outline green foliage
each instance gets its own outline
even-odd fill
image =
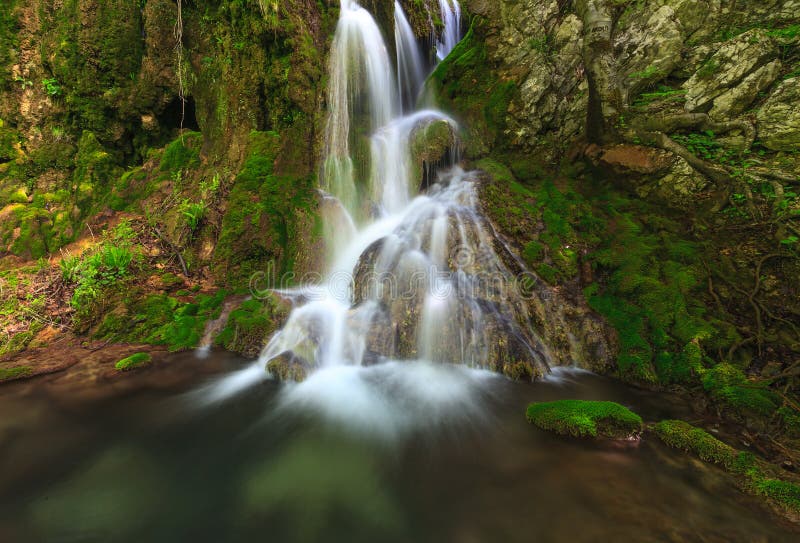
[[[145,366],[151,363],[152,359],[151,354],[140,352],[134,354],[119,361],[115,365],[115,369],[119,371],[128,371]]]
[[[540,37],[533,37],[528,40],[528,44],[531,49],[545,55],[551,52],[551,47],[549,41],[549,36],[545,34],[544,36]]]
[[[641,94],[634,100],[632,105],[636,107],[642,107],[647,106],[655,102],[680,102],[685,101],[686,90],[680,89],[675,89],[662,85],[655,90],[650,92],[645,92]]]
[[[207,204],[203,201],[199,202],[191,202],[187,200],[183,200],[180,207],[180,213],[186,218],[188,229],[192,232],[196,231],[205,216],[207,208]]]
[[[42,81],[42,85],[45,92],[48,96],[53,97],[59,97],[62,93],[62,89],[58,82],[58,80],[54,78],[47,78]]]
[[[527,418],[529,422],[544,430],[552,431],[559,434],[577,437],[595,437],[600,436],[612,438],[627,438],[634,435],[638,435],[642,430],[642,419],[636,414],[624,407],[613,402],[572,400],[561,400],[552,402],[530,404],[527,410]]]
[[[656,66],[650,66],[645,69],[641,71],[631,73],[628,77],[633,80],[644,80],[651,79],[660,75],[659,68]]]
[[[74,319],[78,329],[84,329],[95,320],[107,300],[106,290],[119,290],[120,285],[131,278],[140,255],[132,242],[135,235],[130,224],[124,221],[115,228],[105,233],[103,242],[80,257],[67,255],[60,264],[63,279],[74,286],[74,291],[70,303],[75,311]]]

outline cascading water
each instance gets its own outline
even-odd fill
[[[385,125],[396,115],[398,108],[393,71],[386,46],[378,26],[368,11],[352,0],[341,0],[341,13],[331,50],[330,71],[329,106],[330,110],[326,130],[326,158],[323,168],[323,187],[332,195],[337,198],[352,216],[361,217],[363,210],[359,209],[360,198],[356,183],[352,152],[355,127],[366,129],[371,132]]]
[[[546,373],[550,357],[545,346],[534,333],[526,303],[515,290],[514,278],[494,250],[496,242],[480,215],[476,186],[480,175],[457,168],[437,172],[431,167],[442,155],[441,150],[428,157],[424,148],[433,136],[445,142],[444,162],[456,163],[456,123],[440,111],[426,109],[402,115],[402,97],[415,97],[421,84],[421,54],[399,2],[395,6],[399,93],[381,34],[372,16],[355,2],[343,0],[341,16],[333,43],[324,178],[323,218],[333,255],[324,283],[281,294],[297,301],[283,329],[274,335],[263,351],[259,364],[286,379],[307,379],[306,383],[286,389],[288,404],[319,402],[320,374],[346,375],[347,387],[381,373],[352,374],[353,369],[380,366],[398,369],[413,361],[420,363],[448,363],[530,377]],[[456,1],[442,3],[445,32],[436,52],[441,56],[459,39],[460,9]],[[243,373],[218,386],[212,397],[230,395],[245,386],[254,373]],[[369,158],[352,153],[355,148],[371,150]],[[353,392],[348,393],[373,397],[376,390]],[[327,414],[331,404],[317,406]],[[329,403],[337,403],[340,398],[334,394]],[[413,374],[442,376],[439,372]]]
[[[411,110],[415,104],[426,77],[424,63],[420,49],[417,44],[417,39],[399,2],[395,0],[394,12],[395,34],[395,40],[397,56],[398,87],[404,112]]]
[[[441,17],[444,27],[440,38],[436,44],[436,53],[437,57],[440,61],[447,57],[456,45],[461,39],[461,7],[457,0],[439,0],[440,5]]]

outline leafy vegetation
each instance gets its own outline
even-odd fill
[[[129,223],[123,221],[113,229],[105,233],[105,238],[102,243],[80,257],[68,255],[62,258],[60,265],[63,281],[74,286],[74,291],[70,303],[75,312],[74,319],[77,328],[86,330],[94,321],[98,314],[102,314],[102,307],[109,302],[107,290],[120,290],[120,285],[132,278],[141,259],[141,255],[133,242],[136,234]]]

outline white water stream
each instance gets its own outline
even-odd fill
[[[411,143],[416,133],[437,122],[457,133],[456,123],[445,114],[432,108],[414,110],[426,76],[423,53],[399,2],[395,2],[394,32],[397,66],[392,65],[380,28],[370,13],[353,0],[342,0],[341,13],[331,52],[329,104],[324,164],[322,168],[323,210],[330,261],[323,283],[281,293],[298,301],[285,326],[272,337],[255,366],[228,377],[206,392],[206,401],[221,400],[265,378],[264,368],[273,360],[301,366],[308,377],[304,383],[288,386],[282,395],[285,406],[310,406],[337,420],[377,416],[376,426],[384,425],[394,407],[386,388],[416,390],[414,395],[402,395],[401,403],[412,401],[433,413],[433,404],[449,405],[464,412],[477,379],[465,378],[463,371],[486,369],[488,360],[515,342],[532,363],[547,368],[547,351],[535,351],[512,319],[518,307],[506,304],[492,279],[509,275],[494,250],[492,240],[479,212],[475,174],[456,167],[438,173],[423,193],[420,181],[421,166],[412,154]],[[435,45],[435,55],[442,60],[461,38],[460,6],[456,0],[441,0],[443,30]],[[435,363],[439,369],[421,369]],[[449,157],[455,162],[455,147]]]

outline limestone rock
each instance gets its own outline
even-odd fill
[[[797,105],[800,101],[800,76],[782,82],[771,95],[757,113],[758,128],[759,138],[767,148],[778,151],[792,151],[800,148],[800,110]]]
[[[723,120],[733,117],[745,111],[755,100],[760,92],[768,88],[773,84],[780,74],[783,66],[780,60],[775,60],[756,70],[735,86],[731,88],[715,99],[709,115],[714,119]]]
[[[708,189],[709,183],[707,178],[695,170],[683,159],[679,157],[675,157],[673,165],[667,173],[653,182],[644,184],[637,188],[636,192],[643,197],[656,198],[662,200],[668,205],[675,208],[687,208],[695,206],[699,195]]]
[[[681,25],[672,7],[665,5],[658,9],[642,23],[634,24],[618,37],[616,46],[622,50],[621,58],[621,73],[627,74],[621,83],[628,87],[632,94],[669,75],[680,63],[685,36]]]
[[[761,29],[753,29],[722,45],[683,86],[687,91],[685,109],[692,112],[706,110],[711,106],[712,102],[776,57],[778,53],[777,47],[772,39]]]

